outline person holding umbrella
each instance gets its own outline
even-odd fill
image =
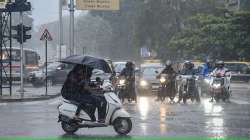
[[[91,93],[91,89],[93,88],[90,83],[91,78],[93,69],[94,68],[84,65],[77,64],[69,74],[65,82],[61,91],[62,96],[66,99],[72,101],[74,101],[80,104],[77,110],[75,118],[77,119],[80,113],[80,110],[83,109],[84,105],[89,104],[90,104],[95,107],[95,108],[90,111],[92,121],[96,121],[94,114],[97,106],[98,110],[98,122],[104,122],[105,118],[106,102],[100,98],[96,96]]]

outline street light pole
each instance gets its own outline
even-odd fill
[[[70,51],[70,55],[72,55],[76,52],[73,51],[75,50],[74,45],[74,0],[70,0],[69,10],[70,12],[70,34],[69,39]]]
[[[62,16],[62,0],[58,0],[59,2],[59,60],[63,59],[62,58],[62,53],[63,39],[63,23],[62,19],[63,21]]]

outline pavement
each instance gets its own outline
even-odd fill
[[[214,137],[218,138],[233,137],[238,138],[236,137],[250,138],[250,90],[249,85],[243,84],[233,84],[233,95],[231,103],[210,103],[208,98],[202,98],[201,104],[199,104],[188,102],[188,104],[171,104],[166,101],[162,103],[160,102],[155,102],[155,96],[149,96],[139,97],[138,103],[125,103],[124,108],[131,114],[133,123],[133,129],[127,138],[146,137]],[[1,126],[0,129],[0,137],[29,137],[46,138],[50,137],[55,138],[71,138],[82,139],[87,138],[91,139],[112,138],[118,137],[112,127],[104,128],[80,129],[75,135],[71,136],[66,135],[62,129],[59,123],[57,123],[58,117],[57,105],[61,102],[61,97],[56,98],[44,101],[8,103],[0,103],[0,110],[1,114],[0,121]]]
[[[20,85],[16,84],[14,84],[12,89],[12,93],[11,97],[10,94],[9,89],[3,89],[3,96],[0,96],[0,103],[7,102],[22,102],[33,101],[46,100],[58,97],[59,96],[60,96],[61,85],[51,86],[53,87],[48,87],[48,91],[46,96],[45,87],[36,88],[34,87],[30,84],[25,84],[24,88],[25,92],[24,93],[22,97],[22,95],[19,91],[20,89]]]

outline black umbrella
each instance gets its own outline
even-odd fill
[[[74,64],[78,64],[85,65],[91,67],[95,69],[98,69],[104,71],[106,73],[112,73],[111,69],[108,63],[103,59],[90,56],[72,55],[74,56],[70,56],[60,61],[61,63]]]

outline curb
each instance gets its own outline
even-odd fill
[[[42,96],[30,98],[24,98],[20,99],[22,98],[14,99],[1,99],[0,97],[0,102],[3,103],[7,103],[22,102],[27,102],[38,101],[42,101],[52,99],[60,96],[62,94],[59,93],[55,95]]]

